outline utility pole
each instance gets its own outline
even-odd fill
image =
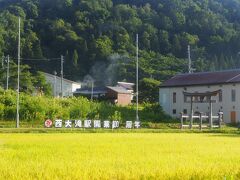
[[[63,68],[64,58],[61,54],[61,96],[63,99]]]
[[[93,94],[94,82],[92,78],[91,87],[91,101],[93,101]]]
[[[54,71],[54,97],[58,96],[57,95],[57,83],[56,85],[57,81],[57,76],[56,78],[57,74],[57,73],[58,72]]]
[[[138,100],[139,100],[138,97],[139,93],[138,84],[139,76],[138,78],[139,74],[139,72],[138,68],[139,70],[138,63],[138,52],[139,54],[138,50],[139,52],[138,41],[138,34],[136,34],[136,121],[139,121],[138,107],[139,109],[138,104],[139,103]]]
[[[20,48],[21,44],[20,41],[21,37],[20,35],[21,31],[20,33],[21,22],[20,22],[21,20],[19,16],[19,23],[18,38],[18,74],[17,89],[17,108],[16,123],[16,128],[19,128],[19,107],[20,109],[19,104],[19,100],[20,84]]]
[[[7,57],[7,77],[6,90],[8,90],[9,86],[9,54]]]
[[[191,65],[192,67],[191,62],[191,54],[190,45],[188,45],[188,72],[191,73],[192,73],[192,70]]]

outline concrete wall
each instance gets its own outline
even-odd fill
[[[72,83],[72,92],[75,92],[76,90],[81,88],[81,85],[77,83]]]
[[[160,88],[159,95],[159,101],[165,112],[173,117],[179,117],[179,113],[183,112],[185,108],[186,110],[187,108],[187,114],[191,113],[190,112],[190,103],[183,102],[185,101],[184,100],[183,91],[190,92],[200,92],[215,91],[221,89],[222,91],[222,102],[219,101],[219,96],[213,97],[213,100],[216,100],[216,103],[213,103],[213,115],[217,115],[217,114],[219,110],[223,112],[224,114],[224,122],[229,123],[231,122],[231,112],[236,112],[236,122],[240,122],[240,84],[221,84],[223,85],[197,86],[178,87],[166,88]],[[194,113],[195,111],[202,112],[209,112],[209,104],[207,103],[194,103],[193,105]],[[232,90],[236,90],[236,98],[235,102],[232,101]],[[173,103],[173,93],[176,93],[176,103]],[[177,111],[174,115],[173,111],[175,110]]]

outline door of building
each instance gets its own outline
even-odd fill
[[[231,111],[231,123],[236,123],[236,111]]]

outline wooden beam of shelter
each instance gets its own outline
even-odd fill
[[[187,92],[183,92],[184,96],[189,97],[191,98],[191,102],[189,103],[191,103],[190,110],[191,114],[190,115],[190,129],[192,129],[193,121],[193,113],[194,115],[193,106],[194,100],[195,98],[200,99],[200,100],[201,101],[197,100],[199,102],[203,102],[205,97],[207,97],[207,101],[205,101],[209,103],[210,110],[209,115],[209,124],[212,129],[213,124],[212,117],[212,102],[213,104],[212,100],[212,96],[217,96],[221,91],[222,90],[218,90],[216,91],[200,93],[198,92],[191,93]]]
[[[209,100],[205,100],[201,101],[197,100],[193,100],[193,103],[209,103],[211,101]],[[214,100],[211,100],[212,103],[216,103],[218,101]],[[191,101],[186,101],[186,103],[191,103]]]
[[[212,96],[216,96],[222,91],[220,90],[215,90],[217,91],[207,92],[202,93],[196,92],[191,93],[189,92],[183,92],[184,95],[190,97],[202,97],[206,96],[211,97]]]

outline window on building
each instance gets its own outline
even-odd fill
[[[187,109],[184,109],[183,112],[183,114],[187,114]]]
[[[174,92],[173,95],[173,103],[176,103],[176,92]]]
[[[232,88],[231,95],[232,102],[235,102],[236,100],[236,91],[237,90],[233,89]]]
[[[173,114],[176,114],[176,109],[173,109]]]
[[[203,102],[205,97],[206,96],[201,96],[200,98],[200,102]]]
[[[219,102],[222,102],[222,91],[220,91],[219,94]]]

